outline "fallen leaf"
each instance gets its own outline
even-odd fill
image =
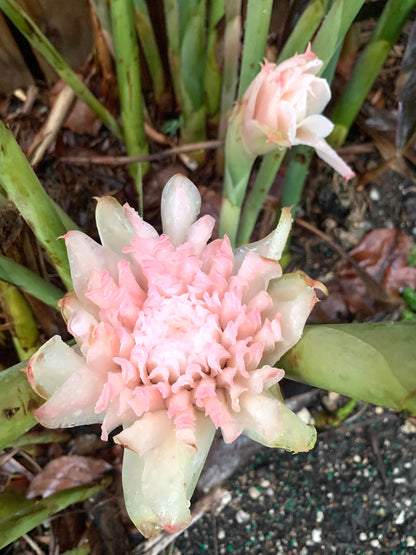
[[[45,498],[60,490],[71,488],[90,482],[104,473],[112,467],[104,460],[74,455],[72,456],[62,456],[48,463],[44,468],[32,481],[27,493],[27,498],[41,497]]]

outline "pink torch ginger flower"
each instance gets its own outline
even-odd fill
[[[183,529],[190,520],[189,502],[217,427],[221,429],[225,442],[231,442],[243,433],[264,445],[297,451],[311,449],[315,440],[315,431],[283,405],[277,384],[285,372],[273,366],[301,336],[305,321],[316,301],[314,287],[321,286],[300,272],[283,276],[278,262],[291,226],[290,210],[284,209],[278,229],[264,240],[232,251],[227,236],[207,244],[215,222],[209,215],[196,219],[200,209],[200,196],[195,186],[183,176],[174,176],[166,186],[162,198],[162,219],[164,234],[160,235],[126,204],[122,208],[111,196],[98,200],[96,218],[102,246],[77,230],[65,235],[74,289],[61,300],[62,313],[76,341],[76,347],[70,348],[56,335],[31,358],[27,372],[32,387],[48,401],[34,413],[39,422],[48,427],[67,427],[81,424],[102,423],[102,439],[118,426],[124,427],[113,439],[124,447],[123,482],[127,511],[144,536],[152,536],[162,527],[171,532]]]
[[[321,113],[332,96],[326,79],[316,77],[323,64],[309,48],[303,55],[296,55],[277,65],[266,61],[244,94],[241,102],[237,105],[235,113],[240,113],[242,118],[242,137],[245,148],[252,155],[262,155],[278,147],[288,147],[301,144],[314,147],[320,157],[348,180],[355,175],[324,139],[332,132],[334,125]]]

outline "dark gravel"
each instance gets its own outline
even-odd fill
[[[177,539],[173,553],[211,554],[244,553],[302,555],[325,553],[378,554],[405,555],[416,552],[416,466],[414,462],[416,450],[416,427],[409,421],[389,411],[378,408],[368,408],[357,420],[320,434],[315,448],[311,453],[294,455],[277,450],[264,449],[251,457],[248,463],[223,484],[229,492],[228,503],[220,510],[209,512]]]

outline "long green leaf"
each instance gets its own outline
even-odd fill
[[[58,310],[57,302],[63,297],[64,293],[59,289],[46,281],[38,275],[25,267],[0,254],[0,279],[15,285],[27,293]]]
[[[67,254],[64,242],[58,238],[67,232],[59,214],[55,211],[49,198],[17,143],[12,133],[0,121],[0,184],[5,190],[35,234],[37,238],[46,251],[66,287],[70,289],[72,285]]]
[[[13,440],[17,438],[23,434],[37,423],[33,415],[34,410],[43,404],[44,400],[35,393],[31,387],[25,373],[21,370],[27,366],[27,361],[16,365],[0,372],[0,450],[12,444]]]
[[[91,497],[103,489],[109,486],[113,479],[109,476],[105,476],[89,484],[59,491],[44,499],[36,500],[26,498],[23,491],[15,492],[7,490],[0,495],[0,505],[2,509],[0,517],[0,548],[4,547],[17,539],[22,535],[28,532],[56,513],[72,504],[81,502]]]
[[[333,391],[360,400],[416,415],[416,323],[401,322],[397,323],[383,322],[374,324],[347,324],[306,326],[302,339],[277,363],[285,371],[288,378]]]

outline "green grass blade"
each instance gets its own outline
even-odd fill
[[[43,404],[44,400],[36,394],[31,387],[25,373],[20,371],[27,366],[27,361],[9,368],[0,372],[0,450],[13,444],[14,440],[26,432],[37,423],[33,415],[33,411]]]
[[[115,0],[110,3],[111,17],[114,43],[119,95],[127,154],[131,156],[140,156],[148,153],[148,146],[144,128],[144,124],[139,59],[139,53],[134,22],[134,10],[132,0]],[[139,206],[140,212],[143,216],[143,203],[142,176],[147,166],[143,164],[135,163],[129,165],[130,173],[135,183],[139,198]]]
[[[24,491],[20,491],[20,496],[17,492],[7,491],[0,494],[0,506],[2,507],[0,515],[0,548],[4,547],[14,541],[40,524],[45,520],[70,505],[84,501],[88,499],[103,489],[109,486],[112,481],[111,476],[105,476],[96,480],[89,484],[59,491],[43,499],[26,499]]]
[[[37,274],[24,266],[0,254],[0,279],[17,286],[25,292],[58,310],[59,310],[57,303],[63,296],[64,292],[46,281]]]
[[[63,80],[72,88],[74,92],[101,120],[112,132],[120,138],[122,138],[122,133],[120,127],[115,119],[110,113],[97,99],[89,90],[72,70],[35,23],[14,0],[0,0],[0,8],[7,16],[30,43],[48,62]]]
[[[0,183],[21,214],[33,231],[39,241],[46,251],[52,263],[56,269],[64,284],[69,290],[72,286],[68,260],[64,241],[57,239],[67,231],[58,213],[52,209],[52,203],[18,145],[12,133],[0,121]]]

